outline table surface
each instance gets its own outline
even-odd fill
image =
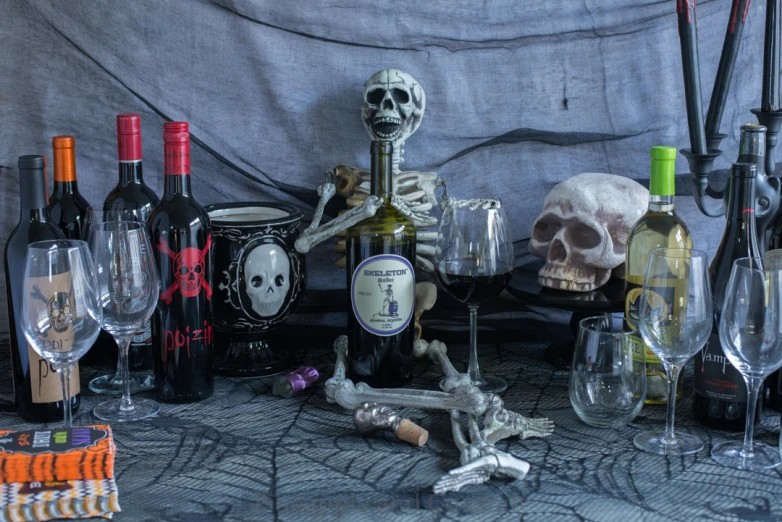
[[[505,440],[497,447],[531,463],[529,475],[520,481],[494,479],[489,483],[442,496],[432,495],[432,486],[442,474],[459,465],[459,454],[453,442],[447,414],[410,409],[405,414],[430,431],[429,443],[423,448],[412,447],[386,434],[362,437],[354,431],[350,413],[326,401],[322,384],[288,400],[271,395],[271,379],[217,378],[214,396],[200,404],[164,405],[158,417],[134,424],[112,426],[118,450],[115,469],[122,511],[114,517],[117,521],[318,520],[380,521],[505,520],[575,521],[590,520],[680,520],[685,521],[782,520],[782,476],[779,471],[747,472],[720,467],[705,450],[694,456],[674,458],[647,455],[633,448],[632,437],[641,430],[663,427],[664,408],[647,406],[629,426],[616,430],[594,429],[578,421],[570,405],[567,390],[568,374],[543,362],[544,343],[519,343],[480,346],[481,369],[504,376],[511,384],[504,396],[506,408],[533,417],[547,416],[557,424],[554,434],[547,439]],[[742,435],[708,431],[693,422],[689,400],[680,401],[676,426],[703,438],[707,446]],[[298,352],[302,359],[316,366],[327,377],[333,370],[333,355],[326,345]],[[756,438],[777,445],[779,417],[767,410]],[[8,350],[3,346],[0,362],[0,400],[12,400]],[[438,381],[439,366],[420,362],[415,386],[430,387]],[[86,391],[75,424],[94,423],[90,411],[101,399]],[[1,414],[3,429],[22,429],[32,427],[8,410]],[[450,348],[456,368],[466,367],[466,347]],[[89,379],[109,367],[81,369],[82,390]]]

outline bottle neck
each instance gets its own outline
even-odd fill
[[[167,200],[176,195],[190,196],[191,192],[190,175],[166,175],[165,179],[164,196]]]
[[[46,208],[48,203],[45,172],[42,170],[20,170],[20,221],[42,222],[46,222],[47,218]]]
[[[392,193],[392,174],[393,170],[392,161],[392,154],[377,153],[373,153],[371,161],[371,194],[377,196],[386,201],[390,200]]]
[[[735,241],[746,244],[753,255],[758,255],[758,249],[755,214],[755,189],[756,181],[755,177],[732,177],[730,181],[732,186],[726,217],[726,227],[732,228],[735,235]]]
[[[184,142],[166,142],[164,146],[165,166],[165,197],[170,198],[176,194],[188,196],[191,194],[190,177],[190,149],[189,140]]]
[[[766,139],[765,132],[750,132],[742,131],[740,139],[738,162],[745,163],[750,163],[756,165],[758,175],[761,176],[765,175],[765,161]]]
[[[67,195],[75,195],[79,193],[78,188],[77,181],[63,181],[55,180],[54,185],[54,189],[53,193],[56,197],[60,198]]]
[[[119,181],[122,186],[133,184],[143,184],[143,172],[141,159],[137,161],[119,161]]]
[[[674,195],[667,195],[663,196],[657,195],[650,195],[648,210],[651,212],[674,212]]]

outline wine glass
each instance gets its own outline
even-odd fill
[[[114,399],[98,404],[93,413],[99,419],[112,422],[135,421],[155,416],[160,408],[158,403],[149,399],[131,400],[128,357],[129,345],[134,335],[150,317],[156,307],[159,293],[159,281],[152,251],[144,225],[136,222],[120,221],[110,221],[93,226],[90,236],[90,248],[93,254],[97,275],[100,299],[103,309],[103,329],[113,336],[119,346],[119,359],[122,375],[123,393],[121,399]]]
[[[690,434],[674,432],[674,422],[677,382],[682,368],[688,359],[702,349],[710,334],[713,322],[712,313],[713,308],[706,253],[697,250],[658,248],[651,252],[639,305],[639,328],[644,341],[660,360],[666,371],[668,380],[668,400],[665,431],[651,431],[638,434],[634,439],[635,446],[645,452],[663,455],[685,455],[699,452],[704,446],[700,439]]]
[[[97,338],[102,320],[102,312],[93,261],[86,242],[75,240],[50,240],[30,244],[27,249],[22,306],[21,326],[30,345],[40,356],[51,364],[61,377],[64,405],[64,422],[67,427],[72,427],[71,398],[70,384],[73,366],[89,349]]]
[[[764,379],[782,365],[782,327],[780,312],[782,305],[782,268],[765,267],[763,258],[741,258],[734,262],[726,292],[719,324],[720,342],[725,355],[730,362],[742,375],[747,385],[748,397],[744,442],[726,441],[713,447],[711,453],[713,458],[724,465],[739,469],[758,470],[770,469],[782,464],[779,450],[763,443],[753,442],[754,422],[759,392]]]
[[[142,206],[123,202],[123,205],[116,205],[109,210],[102,210],[91,207],[85,217],[82,237],[89,241],[91,233],[101,224],[107,222],[124,221],[144,223],[149,210]],[[103,375],[93,378],[89,383],[90,390],[97,394],[119,395],[123,394],[123,385],[120,361],[118,357],[115,373],[111,375]],[[153,371],[133,371],[129,372],[131,394],[140,391],[152,390],[155,384]],[[149,324],[147,321],[138,332],[144,335],[148,333]],[[115,343],[109,333],[101,333],[107,337],[107,342]]]
[[[444,291],[468,306],[470,317],[470,353],[468,373],[474,385],[486,393],[498,393],[507,389],[507,382],[499,377],[481,376],[477,358],[477,313],[480,303],[499,294],[510,281],[514,258],[511,234],[500,200],[471,200],[461,201],[449,199],[441,220],[435,254],[436,276]]]

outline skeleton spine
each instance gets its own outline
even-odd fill
[[[165,190],[163,198],[152,211],[148,219],[150,242],[155,250],[157,266],[161,282],[161,292],[152,322],[152,331],[157,393],[161,400],[171,402],[191,402],[208,398],[213,393],[212,292],[212,262],[210,222],[206,211],[192,196],[190,186],[189,134],[187,122],[169,122],[164,125],[165,155]]]

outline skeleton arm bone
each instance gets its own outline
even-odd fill
[[[300,254],[305,254],[315,246],[320,243],[342,231],[346,230],[352,226],[370,217],[374,216],[382,201],[377,196],[369,196],[362,205],[353,208],[344,214],[332,220],[326,224],[315,229],[310,227],[302,233],[295,243],[295,248]]]

